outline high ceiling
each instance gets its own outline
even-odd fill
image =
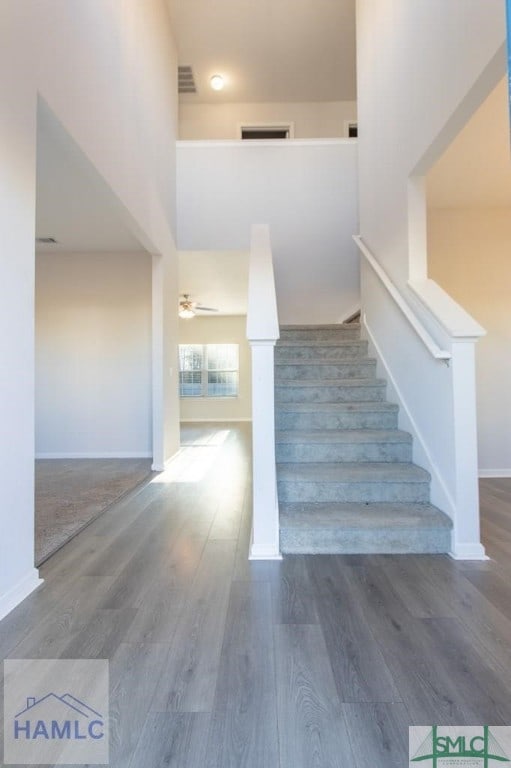
[[[80,150],[42,101],[38,110],[36,208],[36,237],[56,237],[57,244],[36,245],[38,253],[83,253],[142,252],[143,247],[128,229],[118,212],[112,193]],[[179,292],[191,294],[192,300],[218,309],[218,315],[246,315],[248,274],[248,254],[244,252],[181,252],[179,256]]]
[[[37,250],[43,252],[135,252],[143,250],[142,246],[129,231],[116,210],[113,194],[87,159],[58,122],[42,101],[38,110],[36,205],[36,237],[53,237],[59,242],[49,245],[38,245]]]
[[[168,0],[178,50],[179,64],[193,66],[198,93],[181,95],[183,102],[291,102],[356,100],[355,56],[355,0]],[[225,88],[220,92],[213,91],[209,84],[210,76],[219,73],[225,78]]]
[[[355,0],[167,0],[179,52],[179,63],[193,66],[198,94],[180,96],[184,102],[294,102],[354,100],[356,96],[355,67]],[[59,244],[38,246],[39,251],[84,252],[139,251],[143,248],[121,219],[106,186],[43,103],[38,117],[37,236],[55,236]],[[180,253],[181,271],[180,289],[206,305],[218,307],[222,314],[246,313],[247,254]],[[208,81],[215,73],[223,74],[226,85],[222,92],[213,92]]]

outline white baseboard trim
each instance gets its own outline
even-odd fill
[[[248,559],[249,561],[282,560],[283,556],[280,552],[278,542],[276,542],[276,547],[266,548],[258,548],[254,546],[253,539],[253,530],[251,536]]]
[[[455,545],[453,551],[449,552],[449,556],[453,559],[458,560],[462,560],[485,561],[490,559],[485,552],[484,546],[477,542],[470,544],[461,544]]]
[[[192,423],[226,423],[247,422],[251,422],[253,418],[249,417],[241,417],[239,418],[213,418],[215,419],[207,418],[185,418],[181,419],[181,424]]]
[[[259,550],[260,551],[250,548],[248,559],[251,561],[278,560],[282,560],[283,558],[282,554],[273,550],[269,551]]]
[[[0,620],[9,614],[14,608],[43,583],[43,579],[39,578],[39,573],[36,568],[32,568],[27,575],[20,580],[15,586],[6,593],[0,597]]]
[[[480,469],[478,475],[479,473],[479,478],[511,478],[511,471],[510,467],[505,469]]]
[[[119,451],[115,452],[51,452],[47,453],[45,452],[35,453],[35,459],[118,459],[144,458],[145,459],[152,458],[152,454],[149,452],[124,452]]]

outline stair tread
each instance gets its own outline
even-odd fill
[[[366,462],[362,463],[356,462],[333,463],[329,462],[319,463],[315,462],[305,463],[277,463],[277,481],[296,482],[349,483],[405,483],[430,482],[430,476],[428,472],[412,463]]]
[[[434,506],[428,503],[375,502],[369,503],[345,502],[301,503],[280,503],[280,512],[281,528],[291,528],[308,530],[312,528],[332,529],[337,528],[348,529],[395,528],[438,527],[452,529],[452,522],[447,515]]]
[[[386,387],[386,381],[374,378],[364,377],[363,378],[309,379],[282,379],[275,382],[275,387],[303,387],[307,388],[314,387],[360,387],[369,386]]]
[[[276,409],[281,412],[295,412],[306,413],[319,411],[334,412],[338,411],[345,412],[357,411],[362,412],[386,412],[390,411],[394,412],[398,412],[398,405],[393,403],[377,401],[358,401],[354,402],[336,402],[332,403],[326,402],[296,403],[282,402],[276,403]]]
[[[275,361],[275,366],[315,366],[350,365],[367,363],[372,364],[376,364],[375,358],[364,357],[362,358],[358,357],[348,358],[335,358],[319,359],[301,358],[294,360],[281,360]]]
[[[281,444],[288,443],[298,444],[303,443],[309,444],[322,443],[357,443],[361,444],[368,443],[411,443],[412,439],[411,435],[404,431],[396,429],[380,429],[376,430],[368,429],[346,429],[344,430],[280,430],[276,432],[276,442]]]
[[[354,339],[335,339],[329,340],[321,339],[299,340],[279,339],[276,343],[277,347],[347,347],[356,346],[361,347],[367,344],[366,340]]]
[[[338,323],[336,324],[301,325],[281,325],[279,330],[291,331],[295,330],[300,331],[304,331],[309,330],[313,331],[320,330],[342,330],[346,329],[353,330],[351,329],[360,330],[360,323]]]

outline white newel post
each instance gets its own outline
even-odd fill
[[[454,524],[451,556],[457,559],[486,559],[484,548],[480,541],[480,522],[478,476],[475,369],[475,344],[478,338],[464,338],[463,341],[452,340],[452,375],[454,422],[454,434],[456,463],[456,518]]]
[[[247,337],[251,347],[252,359],[252,381],[253,511],[252,532],[249,559],[280,559],[279,530],[279,516],[277,490],[275,450],[274,377],[274,348],[280,333],[279,328],[269,229],[267,225],[254,225],[252,229],[249,274],[247,325]]]
[[[279,515],[276,482],[274,395],[274,352],[275,340],[251,341],[252,362],[253,462],[253,516],[252,537],[250,549],[250,559],[269,559],[280,558],[279,539]]]

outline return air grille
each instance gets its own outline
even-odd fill
[[[188,93],[197,93],[192,67],[187,65],[182,66],[178,66],[178,92],[183,94]]]

